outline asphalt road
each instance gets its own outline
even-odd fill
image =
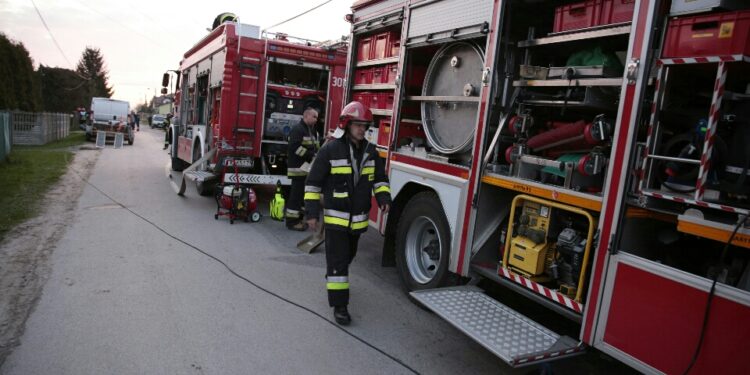
[[[50,256],[51,273],[18,346],[0,369],[1,374],[240,374],[261,373],[284,374],[456,374],[523,374],[536,371],[532,368],[513,369],[441,319],[411,303],[403,291],[394,268],[380,267],[381,237],[371,230],[361,239],[359,252],[350,272],[352,326],[342,329],[335,325],[325,295],[325,261],[322,247],[310,255],[299,252],[294,245],[309,233],[292,232],[266,215],[259,223],[230,223],[225,219],[214,220],[215,205],[212,198],[199,197],[191,184],[185,198],[175,195],[163,172],[169,157],[161,149],[163,132],[144,127],[137,133],[134,145],[116,151],[109,145],[101,154],[75,208],[74,219]],[[591,373],[591,366],[579,369],[576,360],[568,360],[561,373]],[[270,191],[261,191],[263,214],[267,214]],[[235,275],[211,256],[225,262]]]
[[[265,215],[259,223],[229,223],[226,219],[214,220],[215,205],[212,198],[199,197],[190,184],[185,198],[175,195],[163,173],[168,156],[160,149],[164,133],[144,127],[137,133],[134,145],[116,151],[109,145],[102,153],[77,204],[74,218],[50,258],[52,272],[18,346],[0,370],[4,374],[238,374],[255,373],[366,374],[431,373],[497,373],[507,369],[501,361],[437,317],[410,303],[402,290],[394,268],[381,268],[379,255],[382,239],[372,231],[364,236],[351,271],[353,324],[344,331],[334,325],[324,289],[325,260],[322,247],[311,255],[299,253],[294,244],[308,234],[287,231],[282,224]],[[277,296],[268,293],[229,272],[223,265],[170,236],[175,237],[225,262],[233,271]],[[268,213],[267,201],[262,202],[262,212]]]

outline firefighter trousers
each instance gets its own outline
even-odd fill
[[[287,227],[293,226],[299,223],[303,218],[302,205],[304,201],[305,177],[301,176],[299,177],[290,177],[291,181],[291,185],[289,198],[286,202],[285,219]]]
[[[349,288],[348,269],[357,252],[357,247],[359,238],[359,234],[352,234],[347,232],[325,228],[325,237],[327,273],[326,272],[328,300],[331,307],[342,306],[347,306],[349,301]]]

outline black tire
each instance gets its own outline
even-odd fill
[[[90,142],[94,140],[92,135],[90,133],[86,133],[85,136],[86,141],[89,141]]]
[[[436,194],[432,192],[421,192],[411,198],[405,207],[402,215],[399,220],[395,243],[396,251],[396,266],[404,286],[407,291],[436,288],[445,285],[450,275],[448,268],[451,238],[449,225],[441,203]]]

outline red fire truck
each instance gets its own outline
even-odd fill
[[[626,0],[551,1],[543,0],[359,0],[346,18],[352,23],[345,98],[359,100],[373,108],[377,125],[370,133],[388,164],[394,208],[385,218],[373,209],[370,220],[384,235],[383,264],[395,265],[411,297],[515,367],[572,356],[593,347],[645,373],[748,373],[746,342],[750,342],[750,228],[746,221],[750,208],[750,13],[744,1]],[[566,335],[549,328],[556,325],[532,319],[539,311],[552,312],[553,320],[573,322],[574,332]],[[495,289],[520,299],[511,309]]]
[[[289,184],[286,174],[287,135],[292,125],[300,121],[305,108],[314,107],[320,110],[320,123],[326,130],[335,126],[336,114],[341,109],[346,48],[346,43],[322,44],[281,34],[260,36],[256,26],[226,22],[215,29],[184,54],[178,71],[175,116],[168,132],[171,143],[171,170],[184,172],[184,177],[195,181],[200,195],[210,194],[216,181],[247,184]],[[165,74],[164,87],[170,78]]]

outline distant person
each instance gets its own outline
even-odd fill
[[[173,116],[171,113],[166,115],[166,118],[164,123],[165,133],[165,138],[164,143],[163,150],[165,150],[170,146],[171,142],[171,135],[172,130],[170,124],[171,126],[171,120]]]
[[[139,131],[140,116],[136,113],[134,113],[133,116],[134,116],[134,120],[136,128],[136,131]]]
[[[320,137],[316,130],[316,125],[318,121],[318,111],[314,108],[308,106],[303,113],[303,118],[295,125],[291,129],[288,138],[287,167],[287,175],[291,181],[291,186],[289,199],[286,203],[285,218],[287,228],[291,230],[302,231],[307,230],[307,225],[303,219],[302,204],[303,206],[305,191],[305,179],[308,173],[306,169],[302,167],[306,163],[311,163],[320,146]]]

